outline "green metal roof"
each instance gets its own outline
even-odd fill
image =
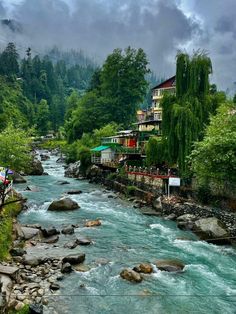
[[[94,152],[99,152],[107,149],[111,147],[109,146],[100,146],[96,147],[92,149],[90,150]]]

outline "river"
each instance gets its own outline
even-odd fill
[[[53,225],[60,228],[64,225],[77,224],[81,227],[75,229],[75,235],[61,236],[57,247],[45,248],[49,254],[63,255],[65,251],[63,244],[76,236],[83,236],[91,238],[94,244],[86,247],[77,247],[68,253],[84,252],[86,256],[85,264],[89,266],[90,270],[83,272],[74,272],[65,276],[64,280],[60,282],[61,288],[53,297],[49,297],[49,305],[45,313],[74,314],[125,314],[133,314],[140,313],[147,314],[220,313],[228,314],[236,313],[236,250],[231,247],[213,245],[197,240],[192,233],[179,230],[174,222],[157,217],[144,216],[127,201],[119,198],[110,198],[111,192],[105,191],[103,187],[79,180],[64,177],[64,169],[62,165],[56,163],[56,155],[43,163],[45,171],[50,174],[46,176],[29,176],[27,185],[37,186],[38,192],[25,191],[26,184],[17,185],[17,189],[27,197],[29,209],[20,214],[19,221],[26,224],[38,223],[44,226]],[[143,262],[153,263],[158,259],[181,259],[186,265],[183,273],[172,273],[162,272],[156,269],[154,273],[146,276],[141,283],[133,284],[120,278],[119,273],[124,267],[132,267]],[[72,198],[78,202],[81,209],[69,212],[48,212],[47,208],[51,201],[64,196],[65,192],[73,189],[79,189],[84,192],[79,195],[72,195]],[[84,228],[83,224],[86,219],[92,220],[97,218],[101,219],[102,226],[94,228]],[[58,180],[66,180],[71,184],[59,185]],[[188,238],[193,240],[182,240],[181,238]]]

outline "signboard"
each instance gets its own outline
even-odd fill
[[[169,180],[169,186],[180,186],[180,178],[174,177],[170,177]]]

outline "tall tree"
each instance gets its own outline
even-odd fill
[[[212,74],[212,67],[210,58],[203,52],[198,51],[191,57],[184,53],[178,53],[176,65],[176,96],[165,96],[162,102],[163,112],[163,137],[166,141],[167,145],[168,159],[170,163],[177,163],[182,174],[186,173],[187,169],[186,157],[189,155],[193,147],[193,142],[203,139],[204,130],[209,121],[209,117],[211,113],[215,113],[216,108],[219,104],[219,97],[217,92],[211,95],[210,94],[209,74]]]
[[[10,42],[12,43],[9,43],[2,53],[0,57],[0,72],[1,74],[6,76],[17,75],[19,74],[18,54],[14,43]]]
[[[45,135],[49,129],[50,127],[50,122],[49,117],[50,119],[49,107],[47,101],[44,99],[42,99],[39,104],[38,106],[36,122],[37,124],[37,128],[40,133],[40,134]]]

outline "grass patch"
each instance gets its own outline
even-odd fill
[[[13,218],[17,216],[20,212],[21,210],[21,205],[19,201],[18,203],[14,203],[4,206],[1,212],[0,213],[0,261],[2,261],[8,258],[9,256],[9,251],[11,247],[12,241],[12,240]],[[10,198],[5,202],[9,202],[17,199],[15,198],[17,197],[12,197],[14,198]]]
[[[8,314],[28,314],[29,312],[29,305],[25,305],[22,309],[18,311],[14,310],[10,310],[9,309]]]

